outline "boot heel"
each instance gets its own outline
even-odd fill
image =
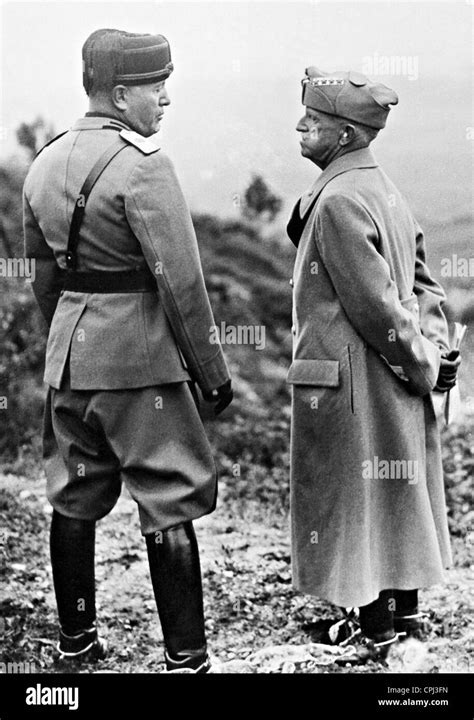
[[[187,656],[180,660],[176,660],[170,657],[168,653],[165,650],[166,672],[169,673],[183,673],[204,674],[208,673],[211,668],[211,663],[209,655],[205,651],[203,655],[197,656]]]
[[[107,654],[107,645],[106,641],[98,636],[96,627],[73,636],[68,636],[60,630],[60,638],[57,647],[60,661],[71,661],[92,662],[104,659]]]

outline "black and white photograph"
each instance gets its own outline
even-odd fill
[[[282,683],[309,682],[316,708],[371,716],[473,718],[471,674],[474,668],[474,173],[473,1],[467,0],[172,0],[154,2],[5,0],[0,6],[0,720],[95,716],[97,696],[105,687],[110,717],[122,708],[120,694],[137,685],[132,707],[136,717],[190,692],[193,713],[216,693],[266,692],[276,701],[285,686],[240,675],[284,676]],[[208,676],[192,681],[172,675]]]

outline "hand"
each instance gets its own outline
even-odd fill
[[[457,372],[461,361],[459,350],[454,350],[450,352],[442,355],[438,378],[434,390],[438,392],[448,392],[456,383]]]
[[[202,392],[204,400],[208,402],[215,403],[214,412],[215,416],[219,415],[233,400],[233,393],[231,385],[231,380],[229,380],[224,384],[213,391]]]

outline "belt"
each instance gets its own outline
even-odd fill
[[[129,271],[109,272],[104,271],[82,272],[75,271],[71,272],[66,271],[64,275],[63,289],[67,291],[89,293],[122,293],[157,292],[157,286],[156,281],[149,269],[136,271],[136,270]]]

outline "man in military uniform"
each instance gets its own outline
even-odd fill
[[[427,268],[424,238],[403,197],[379,166],[368,146],[385,124],[391,106],[399,101],[394,91],[355,72],[326,73],[308,67],[303,83],[305,114],[296,127],[301,136],[301,153],[323,171],[297,204],[287,230],[297,249],[294,273],[294,352],[288,380],[292,387],[291,494],[292,548],[295,586],[302,591],[319,596],[343,608],[358,608],[363,641],[355,659],[384,656],[399,633],[420,632],[417,589],[442,581],[450,559],[439,435],[430,391],[446,392],[455,384],[459,358],[450,353],[447,324],[442,308],[446,296]],[[348,636],[348,622],[335,624],[329,636],[334,641]]]
[[[60,625],[59,653],[67,657],[104,656],[104,643],[97,635],[94,576],[94,523],[112,509],[120,494],[122,480],[138,505],[142,532],[146,539],[152,582],[164,636],[167,669],[188,668],[202,673],[208,669],[199,556],[192,520],[214,510],[216,499],[216,470],[197,407],[194,382],[218,414],[232,401],[231,381],[221,347],[209,341],[214,321],[205,287],[196,239],[190,216],[171,162],[152,139],[170,102],[164,84],[173,69],[168,41],[161,35],[140,35],[114,30],[98,30],[89,37],[83,47],[83,83],[90,100],[90,111],[64,134],[44,148],[31,167],[24,188],[24,231],[27,257],[36,261],[36,279],[32,287],[49,328],[46,356],[45,381],[50,387],[45,417],[44,451],[47,475],[47,494],[54,508],[51,529],[51,558]]]

